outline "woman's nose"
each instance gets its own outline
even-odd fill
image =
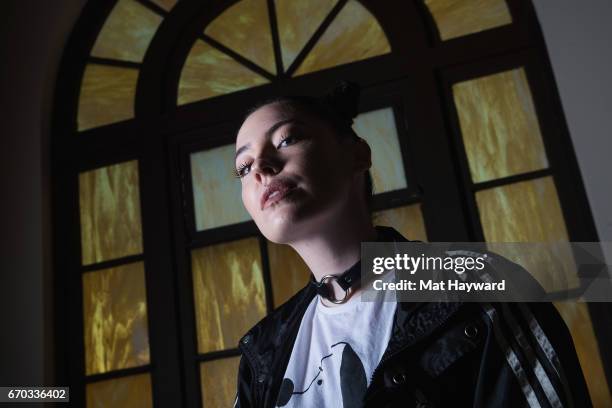
[[[251,170],[256,180],[260,183],[264,183],[264,179],[271,176],[276,175],[280,170],[279,164],[270,159],[261,157],[254,160],[251,166]]]

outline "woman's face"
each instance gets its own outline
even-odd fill
[[[243,204],[260,230],[269,240],[279,243],[287,243],[296,241],[319,229],[326,223],[332,222],[341,212],[350,197],[351,185],[355,178],[352,152],[354,143],[340,140],[324,122],[308,114],[285,109],[277,102],[262,107],[250,115],[239,130],[236,142],[236,169],[241,178]]]

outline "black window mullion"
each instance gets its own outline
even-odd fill
[[[259,246],[261,259],[262,275],[265,290],[266,304],[266,308],[267,314],[271,313],[274,308],[273,291],[272,281],[269,260],[269,256],[267,246],[267,239],[263,235],[259,234],[258,239]]]
[[[168,157],[170,184],[169,182],[169,192],[172,204],[170,210],[174,242],[171,246],[175,254],[176,279],[178,302],[179,321],[181,334],[180,339],[181,353],[180,360],[182,364],[181,373],[183,380],[184,403],[187,408],[201,408],[200,375],[199,365],[197,361],[198,349],[193,283],[191,263],[190,230],[194,224],[187,224],[185,216],[186,206],[186,202],[193,200],[193,195],[186,197],[186,193],[183,189],[183,183],[190,183],[190,179],[184,182],[184,155],[179,144],[171,142],[167,153]]]
[[[310,38],[296,57],[289,67],[286,68],[285,73],[287,77],[291,77],[299,67],[306,57],[311,51],[333,21],[347,2],[347,0],[339,0]]]
[[[228,349],[199,354],[196,358],[198,362],[204,362],[223,359],[225,358],[236,357],[240,356],[241,354],[240,350],[236,348],[231,348],[233,349]]]
[[[151,365],[151,377],[153,398],[155,407],[171,407],[184,405],[184,397],[181,370],[181,321],[179,313],[175,263],[172,249],[173,233],[171,228],[168,167],[163,136],[159,134],[148,134],[148,139],[143,148],[143,157],[140,163],[141,202],[143,239],[145,251],[145,267],[148,323]]]
[[[88,60],[89,63],[104,65],[108,66],[126,68],[137,69],[141,69],[141,63],[129,61],[107,58],[90,56]]]
[[[102,373],[94,374],[86,376],[85,381],[87,384],[94,383],[100,381],[119,379],[126,377],[142,374],[148,374],[151,368],[151,364],[147,364],[145,365],[139,366],[122,369],[115,370]]]
[[[549,168],[544,168],[544,169],[508,176],[477,183],[470,182],[471,189],[475,192],[507,185],[519,182],[532,180],[548,176],[554,176],[554,172]]]
[[[275,80],[275,76],[263,68],[244,57],[230,48],[217,41],[211,37],[205,34],[201,34],[201,39],[214,48],[223,53],[228,55],[241,64],[258,74],[272,82]]]
[[[278,24],[275,4],[274,0],[268,0],[267,3],[270,23],[270,27],[273,44],[274,54],[276,63],[277,77],[284,77],[284,71],[280,41],[278,28]]]
[[[101,262],[87,265],[81,267],[81,271],[84,273],[102,270],[140,261],[144,261],[145,257],[144,254],[139,254],[137,255],[132,255],[124,257]]]
[[[149,0],[135,0],[139,3],[145,7],[159,16],[163,18],[167,17],[168,13],[165,9],[159,6],[153,2]]]
[[[85,353],[82,291],[80,236],[78,181],[78,173],[68,158],[63,155],[64,149],[54,149],[53,165],[55,181],[54,188],[54,201],[55,225],[53,232],[55,283],[55,356],[56,383],[69,385],[71,403],[75,406],[85,406]]]
[[[419,70],[404,89],[406,105],[406,117],[412,145],[415,151],[413,157],[417,171],[417,183],[423,189],[422,210],[429,241],[456,242],[465,242],[473,240],[480,240],[473,225],[468,222],[470,218],[475,219],[465,204],[464,182],[460,182],[456,152],[448,135],[448,123],[444,108],[446,101],[439,91],[439,84],[436,74],[425,66]]]

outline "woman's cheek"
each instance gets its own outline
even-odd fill
[[[243,182],[242,191],[242,200],[245,208],[252,218],[255,218],[256,201],[255,192],[252,187],[245,182]]]
[[[301,169],[302,173],[311,178],[315,178],[317,182],[324,180],[326,174],[329,173],[330,159],[323,151],[318,151],[314,148],[310,148],[305,150],[304,154],[301,156],[301,160],[298,160],[298,165]]]

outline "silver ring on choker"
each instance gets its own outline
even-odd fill
[[[342,299],[332,299],[328,298],[326,299],[335,304],[342,304],[346,302],[348,298],[348,296],[351,290],[350,286],[348,289],[342,289],[345,291],[344,296]],[[320,283],[325,285],[327,280],[328,281],[334,278],[337,282],[339,278],[335,275],[326,275],[321,278]]]

